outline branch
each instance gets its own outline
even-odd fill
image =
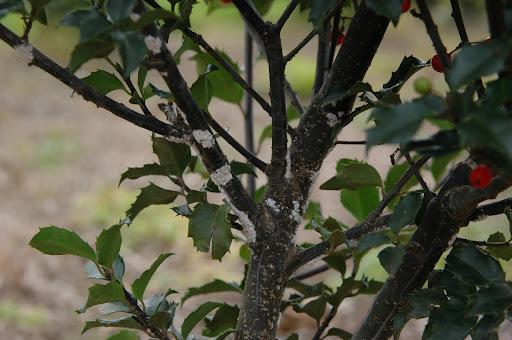
[[[72,89],[86,100],[91,102],[98,106],[107,110],[113,114],[138,126],[163,136],[171,136],[180,139],[185,136],[186,131],[180,128],[169,125],[151,116],[145,116],[134,111],[121,103],[117,102],[106,96],[100,93],[92,87],[84,83],[82,80],[54,62],[39,51],[30,45],[24,45],[32,48],[32,57],[30,61],[29,65],[34,65],[57,79]],[[16,46],[22,46],[26,43],[22,39],[9,30],[4,25],[0,24],[0,39],[16,50]]]
[[[317,94],[323,84],[325,75],[327,70],[328,62],[328,49],[329,43],[328,34],[329,26],[328,21],[324,20],[320,26],[320,30],[318,36],[318,42],[316,62],[315,81],[314,80],[313,94]]]
[[[345,141],[339,140],[341,141],[335,141],[334,145],[366,145],[366,140],[358,141]]]
[[[285,63],[287,63],[293,59],[297,53],[299,53],[302,48],[306,45],[317,35],[318,31],[315,29],[313,29],[301,42],[284,57]]]
[[[287,21],[300,2],[300,0],[291,0],[289,4],[281,16],[278,20],[275,25],[275,29],[280,32],[284,25]]]
[[[222,127],[217,121],[213,119],[209,113],[203,112],[209,124],[213,129],[216,132],[230,145],[242,155],[251,163],[265,174],[268,169],[268,165],[247,149],[243,146]]]
[[[405,152],[404,155],[410,165],[410,166],[414,172],[414,174],[420,184],[422,188],[426,198],[430,201],[430,200],[433,196],[432,192],[421,175],[420,171],[420,167],[410,156],[408,152]]]
[[[298,274],[291,278],[291,280],[296,280],[300,281],[306,279],[324,272],[330,269],[330,267],[326,264],[325,264],[306,272]]]
[[[237,8],[244,19],[255,32],[263,39],[263,37],[268,30],[268,26],[258,12],[254,7],[251,1],[245,0],[233,0],[233,3]]]
[[[253,97],[261,106],[266,112],[271,113],[271,107],[269,103],[251,86],[242,78],[239,74],[219,53],[206,42],[202,36],[194,32],[187,27],[183,26],[179,28],[191,39],[205,50],[213,59],[217,61],[232,78],[239,85]]]
[[[305,110],[299,98],[297,93],[295,92],[290,83],[286,80],[285,81],[285,90],[290,100],[291,105],[296,109],[299,114],[300,117],[304,114]]]
[[[503,5],[500,0],[486,0],[486,6],[488,21],[489,26],[491,35],[492,38],[496,38],[506,34],[507,28],[505,18],[505,13]]]
[[[437,55],[439,55],[442,64],[444,68],[446,75],[446,70],[448,70],[451,65],[451,61],[446,48],[441,39],[437,26],[434,22],[431,13],[425,0],[417,0],[417,4],[420,10],[420,19],[424,22],[427,32],[430,37],[436,51]]]
[[[254,130],[253,107],[253,98],[250,93],[246,93],[244,100],[245,122],[245,144],[248,151],[252,153],[255,153],[254,140]],[[245,32],[244,46],[245,54],[244,58],[245,72],[245,77],[248,85],[252,87],[253,81],[253,41],[248,29],[246,29]],[[247,176],[247,190],[253,198],[256,190],[256,179],[252,176]]]
[[[371,339],[377,338],[382,339],[388,338],[392,330],[392,321],[399,307],[413,291],[421,287],[445,250],[449,247],[453,238],[465,224],[480,202],[492,198],[512,185],[512,180],[496,177],[487,188],[483,190],[475,189],[468,185],[459,185],[443,188],[441,193],[430,202],[427,207],[421,223],[406,246],[403,262],[394,274],[390,276],[377,296],[369,312],[353,337],[354,340]],[[453,173],[453,180],[446,183],[459,183],[463,180],[467,181],[468,165],[460,164]]]
[[[295,259],[288,265],[287,272],[292,273],[302,266],[306,264],[320,256],[324,255],[330,248],[330,241],[325,241],[306,249],[297,255]],[[392,214],[386,214],[388,215],[383,215],[376,219],[376,221],[370,224],[360,223],[348,229],[345,233],[347,240],[355,240],[360,238],[365,235],[380,229],[387,228],[392,218]],[[503,200],[477,207],[475,210],[470,216],[468,221],[477,221],[487,217],[503,214],[506,209],[512,209],[512,198],[508,198]]]
[[[452,9],[452,16],[457,27],[461,41],[463,45],[469,44],[469,38],[465,26],[462,16],[459,0],[450,0],[451,5]],[[485,94],[485,89],[482,81],[480,78],[475,81],[477,93],[479,98],[482,98]]]

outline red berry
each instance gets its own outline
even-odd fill
[[[436,54],[436,55],[432,57],[431,61],[431,65],[434,70],[438,72],[443,73],[444,71],[444,67],[441,61],[441,60],[440,56]],[[451,60],[451,55],[448,55],[449,60]]]
[[[341,45],[344,41],[345,37],[345,34],[341,31],[339,29],[336,33],[336,44],[337,46]],[[333,37],[333,35],[331,31],[329,34],[329,40],[332,41]]]
[[[411,0],[403,0],[401,6],[402,13],[404,13],[408,11],[409,11],[409,10],[411,6]]]
[[[492,169],[488,165],[484,164],[478,164],[471,172],[469,178],[470,183],[472,187],[479,189],[483,189],[487,187],[490,183],[492,179],[493,175]]]
[[[340,45],[344,42],[345,36],[343,33],[339,33],[339,35],[337,37],[336,45],[340,46],[338,45]]]

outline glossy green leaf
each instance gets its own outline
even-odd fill
[[[114,50],[114,46],[113,42],[106,40],[92,40],[76,46],[71,55],[68,67],[71,73],[73,73],[80,68],[83,64],[92,59],[103,58],[107,56]]]
[[[233,238],[231,231],[231,226],[227,220],[229,208],[226,204],[221,206],[205,203],[200,203],[195,207],[193,215],[190,217],[189,224],[188,236],[192,238],[194,245],[198,251],[205,252],[209,252],[211,247],[213,259],[221,260],[229,249]]]
[[[114,261],[112,267],[114,275],[114,278],[120,282],[122,282],[125,270],[125,266],[123,258],[119,255],[118,255]]]
[[[395,233],[398,234],[402,228],[408,225],[414,224],[416,216],[420,209],[422,204],[423,196],[421,192],[413,191],[402,197],[399,202],[395,207],[389,225],[390,229]]]
[[[117,31],[112,33],[112,37],[116,43],[119,48],[119,52],[120,54],[123,67],[123,72],[126,77],[130,76],[133,71],[139,67],[145,56],[146,52],[146,47],[143,36],[137,32],[125,32]]]
[[[367,131],[367,143],[368,147],[379,144],[390,143],[394,143],[403,144],[409,141],[413,137],[425,118],[433,116],[444,109],[444,103],[442,99],[431,95],[427,95],[411,102],[395,106],[385,106],[376,108],[372,113],[372,117],[377,125]]]
[[[192,329],[212,311],[217,308],[218,308],[224,305],[218,302],[206,302],[198,307],[198,308],[188,315],[183,322],[181,330],[184,339],[191,333]]]
[[[487,314],[492,314],[497,315],[505,312],[508,308],[512,307],[512,283],[508,282],[496,282],[487,287],[483,287],[479,288],[475,295],[475,297],[469,312],[470,315]]]
[[[102,320],[86,321],[84,329],[82,330],[82,334],[93,328],[104,327],[125,328],[143,330],[139,323],[132,318],[132,316],[128,316],[123,318],[117,319]]]
[[[111,228],[103,230],[98,237],[96,243],[96,250],[99,263],[107,268],[111,268],[114,261],[118,255],[121,247],[122,239],[120,230],[122,226],[118,224],[111,227]]]
[[[218,336],[222,334],[228,330],[234,330],[237,324],[239,312],[239,308],[236,306],[231,306],[226,304],[217,309],[212,319],[206,318],[205,321],[205,328],[203,331],[203,335],[210,337],[214,337]]]
[[[332,268],[344,275],[344,274],[346,270],[346,265],[345,254],[342,252],[335,252],[321,259],[325,262]]]
[[[429,64],[411,55],[403,58],[397,70],[392,73],[391,77],[388,82],[383,85],[383,89],[388,89],[392,88],[396,92],[400,90],[403,85],[410,77],[423,68],[428,66]]]
[[[29,245],[43,253],[49,255],[76,255],[90,260],[94,262],[97,262],[96,254],[89,244],[80,238],[75,232],[62,228],[54,226],[40,228],[39,232],[31,239]]]
[[[80,31],[80,43],[81,45],[87,42],[98,39],[104,34],[112,29],[112,26],[101,12],[96,9],[89,10],[77,10],[68,14],[61,20],[60,25],[77,27]]]
[[[366,4],[378,14],[387,17],[397,26],[399,18],[402,13],[401,8],[402,0],[364,0]]]
[[[107,338],[106,340],[138,340],[140,339],[138,335],[134,332],[125,330],[123,330]]]
[[[489,246],[487,250],[496,257],[504,260],[509,261],[512,257],[512,247],[509,243],[509,245]],[[494,243],[498,243],[502,244],[507,241],[502,232],[496,232],[488,237],[487,242],[491,244]]]
[[[380,200],[379,190],[375,187],[363,187],[356,190],[349,190],[347,189],[341,190],[340,197],[341,202],[346,209],[359,221],[363,220],[373,211],[378,207]]]
[[[157,156],[159,160],[160,165],[164,166],[173,175],[177,176],[181,176],[185,170],[190,161],[191,157],[191,152],[190,147],[184,144],[174,143],[162,137],[158,137],[154,135],[152,137],[153,147],[153,151]]]
[[[192,297],[199,295],[215,293],[226,292],[233,292],[242,293],[242,289],[238,285],[234,283],[230,283],[217,279],[214,280],[199,287],[195,287],[189,288],[185,294],[182,299],[182,304],[187,300]]]
[[[208,107],[210,103],[213,96],[213,86],[209,78],[209,73],[204,73],[199,76],[197,80],[193,83],[190,89],[191,94],[194,100],[201,109],[208,111]]]
[[[136,0],[108,0],[106,3],[105,8],[108,18],[113,22],[118,22],[129,17],[133,10],[137,2]]]
[[[353,335],[350,333],[344,330],[338,328],[332,327],[334,328],[330,328],[326,334],[326,336],[332,336],[337,337],[343,340],[349,340],[351,339]]]
[[[134,202],[132,204],[130,208],[126,213],[126,217],[132,222],[138,214],[144,209],[152,205],[156,205],[169,204],[173,202],[179,194],[177,192],[165,189],[158,186],[152,183],[149,184],[149,185],[141,189],[141,191]]]
[[[468,83],[473,80],[478,78],[496,73],[505,67],[505,62],[512,46],[512,40],[492,39],[492,40],[473,45],[464,46],[459,53],[454,59],[452,67],[448,72],[447,79],[451,86],[457,88]]]
[[[431,314],[429,320],[422,337],[423,340],[436,340],[440,339],[449,340],[458,340],[465,339],[471,330],[473,326],[477,321],[477,317],[465,317],[464,312],[464,303],[458,299],[454,299],[434,310]]]
[[[324,17],[331,8],[335,3],[337,1],[333,0],[325,0],[323,1],[312,1],[311,4],[311,9],[309,13],[309,21],[312,22],[315,27],[317,27],[324,21]]]
[[[134,168],[128,168],[121,176],[119,183],[119,186],[124,180],[128,179],[132,180],[147,176],[166,176],[169,174],[169,170],[159,164],[154,163],[150,164],[146,164],[142,167]]]
[[[389,238],[384,233],[380,232],[375,232],[373,233],[367,234],[365,235],[359,240],[357,248],[357,253],[361,253],[369,249],[377,247],[390,242]]]
[[[107,303],[103,304],[99,307],[99,311],[102,316],[113,315],[111,314],[118,313],[130,313],[134,311],[134,307],[130,306],[127,302],[110,302],[112,303]]]
[[[90,307],[102,304],[113,302],[126,302],[126,297],[122,285],[116,281],[112,281],[104,285],[96,284],[89,288],[89,291],[87,301],[85,305],[82,309],[76,312],[84,313]]]
[[[346,159],[343,159],[338,162],[337,169],[337,175],[331,178],[321,185],[319,189],[326,190],[335,190],[346,189],[355,190],[363,187],[376,186],[382,186],[382,180],[377,170],[368,164]]]
[[[315,319],[318,323],[325,312],[327,302],[324,296],[320,296],[320,297],[309,302],[305,304],[302,308],[302,312],[306,313],[306,314],[314,319]]]
[[[125,87],[119,79],[114,75],[103,70],[97,70],[81,80],[85,82],[85,83],[93,87],[102,94],[106,95],[111,92],[117,90],[122,90],[126,91]]]
[[[433,176],[437,183],[438,182],[439,182],[445,173],[448,166],[459,154],[459,152],[453,152],[455,153],[450,153],[444,156],[439,157],[435,157],[432,161],[431,170]]]
[[[87,278],[90,279],[100,280],[104,280],[106,279],[104,275],[100,272],[96,263],[92,261],[88,261],[85,265],[85,273]]]
[[[171,253],[164,253],[159,256],[152,264],[150,268],[144,271],[132,284],[132,293],[137,299],[142,300],[145,291],[147,286],[158,268],[166,259],[175,254]]]
[[[394,275],[398,269],[402,262],[405,254],[405,248],[400,245],[395,247],[388,247],[379,252],[378,257],[381,264],[389,275]]]
[[[484,284],[504,280],[504,273],[498,261],[488,254],[485,253],[473,245],[463,244],[457,244],[452,250],[446,259],[446,268],[456,273],[465,280],[478,284]]]

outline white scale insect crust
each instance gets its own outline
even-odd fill
[[[210,174],[210,177],[215,184],[220,187],[223,187],[229,183],[233,178],[231,171],[231,168],[229,164],[225,164]]]
[[[275,213],[279,213],[280,211],[280,209],[277,203],[274,199],[270,198],[267,198],[265,201],[265,202],[269,208],[270,207]]]
[[[292,166],[291,161],[291,157],[289,149],[287,152],[286,159],[286,168],[285,179],[289,180],[291,177],[291,168]]]
[[[170,135],[166,138],[171,142],[181,144],[189,144],[189,136],[186,135],[182,137],[178,137]]]
[[[300,222],[302,218],[301,215],[301,209],[299,201],[294,200],[293,203],[293,209],[291,213],[291,217],[297,222]]]
[[[202,147],[207,149],[209,148],[213,148],[214,144],[214,139],[212,134],[207,130],[193,130],[192,134],[197,143],[201,144]]]
[[[144,38],[144,40],[145,44],[149,51],[151,51],[153,54],[157,54],[161,52],[162,44],[162,42],[159,38],[149,35]]]
[[[139,20],[141,17],[141,15],[137,13],[131,13],[129,16],[132,21],[135,22],[139,21]]]
[[[33,46],[27,43],[23,43],[21,44],[16,46],[14,49],[18,56],[25,60],[29,61],[33,61],[34,57],[33,52]]]
[[[248,243],[252,243],[256,241],[256,234],[255,227],[252,221],[251,221],[246,213],[238,209],[233,203],[225,191],[221,189],[225,197],[226,202],[227,202],[231,209],[239,219],[240,222],[243,228],[243,233],[247,239]]]
[[[330,126],[328,127],[333,127],[340,122],[338,118],[335,114],[331,113],[327,113],[326,115],[327,119],[327,124]]]

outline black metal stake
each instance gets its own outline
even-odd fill
[[[254,153],[254,137],[253,114],[253,99],[250,93],[246,92],[244,100],[245,122],[245,131],[246,147],[249,152]],[[253,44],[251,36],[246,27],[245,38],[245,43],[244,54],[245,52],[244,61],[245,79],[249,86],[253,87]],[[254,176],[247,175],[247,189],[250,195],[254,196],[256,185]]]

